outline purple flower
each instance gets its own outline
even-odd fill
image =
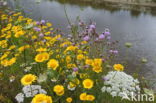
[[[109,50],[110,53],[113,53],[113,50]]]
[[[57,40],[61,40],[61,38],[57,38]]]
[[[113,54],[118,54],[118,50],[110,50],[109,52]]]
[[[41,31],[41,29],[37,27],[34,27],[34,30],[37,31]]]
[[[113,54],[114,52],[114,54],[118,54],[118,50],[114,50]]]
[[[95,29],[97,27],[93,24],[92,24],[88,27],[91,29]]]
[[[109,29],[106,29],[104,33],[106,36],[110,35]]]
[[[110,33],[111,32],[107,31],[103,34],[108,35],[110,35]]]
[[[89,41],[90,37],[88,36],[86,36],[82,39],[85,41]]]
[[[78,68],[74,67],[76,68],[73,68],[73,71],[76,72],[78,71]]]
[[[99,37],[100,41],[101,40],[105,38],[105,35],[104,34],[100,34]]]
[[[45,35],[42,33],[40,33],[39,36],[42,37]]]
[[[108,81],[110,79],[106,77],[101,78],[105,81]]]
[[[47,22],[45,20],[41,20],[41,24],[45,24]]]
[[[38,21],[35,22],[37,23],[35,24],[40,25],[40,22]]]
[[[109,36],[108,35],[107,40],[110,40],[111,38],[111,36]]]

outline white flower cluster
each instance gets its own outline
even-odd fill
[[[113,71],[109,72],[103,79],[104,79],[104,85],[101,90],[103,91],[101,92],[106,92],[111,94],[113,97],[118,96],[122,97],[122,99],[125,95],[126,93],[126,96],[131,97],[131,93],[133,93],[135,95],[140,94],[139,80],[138,82],[138,80],[133,78],[132,76],[127,74],[123,72]]]
[[[18,102],[19,103],[25,102],[24,101],[24,97],[26,97],[26,98],[35,96],[37,94],[47,94],[47,92],[43,89],[42,89],[40,85],[27,85],[29,86],[24,86],[22,90],[22,93],[18,93],[15,98]]]

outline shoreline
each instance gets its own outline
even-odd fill
[[[100,2],[108,2],[109,3],[120,4],[118,3],[126,5],[138,6],[151,7],[156,7],[156,3],[152,2],[138,2],[140,3],[132,2],[118,1],[120,0],[117,1],[113,0],[100,0]],[[88,0],[88,1],[89,1],[90,0]]]

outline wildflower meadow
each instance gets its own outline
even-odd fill
[[[154,103],[155,94],[145,87],[143,80],[136,77],[125,72],[124,70],[128,68],[122,62],[113,62],[113,60],[116,56],[120,50],[115,46],[117,42],[111,41],[111,31],[106,27],[103,33],[97,33],[96,28],[97,24],[93,22],[86,24],[81,20],[75,25],[70,24],[71,35],[65,36],[50,22],[43,20],[37,21],[30,18],[24,16],[22,12],[18,12],[5,8],[7,10],[0,10],[0,103]]]

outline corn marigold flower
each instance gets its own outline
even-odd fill
[[[17,38],[18,38],[26,33],[22,30],[21,30],[17,32],[16,32],[14,36]]]
[[[98,66],[95,66],[95,68],[94,66],[92,70],[97,73],[103,72],[102,71],[102,67]]]
[[[85,79],[83,82],[83,87],[87,89],[91,89],[93,86],[94,82],[90,79]]]
[[[70,56],[66,56],[66,61],[67,63],[71,62],[71,57]]]
[[[84,55],[83,54],[79,54],[78,56],[77,54],[77,60],[81,60],[84,59]]]
[[[86,59],[85,62],[85,64],[90,65],[92,65],[93,61],[92,59]]]
[[[1,65],[3,65],[5,67],[13,65],[16,61],[16,60],[15,56],[14,58],[9,59],[11,60],[5,59],[1,61]]]
[[[48,96],[44,94],[39,94],[35,95],[36,96],[32,99],[32,103],[53,103],[52,97],[50,96]]]
[[[64,87],[61,85],[58,85],[54,86],[53,90],[58,96],[62,96],[64,93]]]
[[[52,25],[52,24],[48,22],[45,24],[49,27],[53,26]]]
[[[91,95],[87,95],[86,99],[88,100],[86,101],[94,101],[95,100],[95,96]]]
[[[113,67],[116,71],[123,71],[124,70],[124,66],[120,64],[114,64]]]
[[[39,47],[41,48],[39,48],[35,51],[40,52],[46,52],[48,50],[45,48]]]
[[[65,51],[65,52],[68,51],[74,51],[79,48],[76,46],[68,46]]]
[[[0,40],[0,47],[5,48],[8,46],[7,41],[6,40],[2,40],[1,42]]]
[[[38,54],[37,54],[35,58],[35,61],[38,62],[43,62],[49,59],[49,54],[46,52]]]
[[[30,48],[30,45],[25,45],[19,48],[18,49],[19,52],[21,52],[28,48]]]
[[[67,103],[71,103],[72,102],[72,98],[70,97],[69,97],[66,99]]]
[[[87,100],[87,94],[85,93],[81,93],[79,98],[81,98],[79,99],[83,101]]]
[[[94,59],[94,60],[92,64],[93,67],[100,66],[102,65],[102,59],[101,58],[98,58]]]
[[[22,85],[29,85],[33,83],[37,78],[35,75],[31,74],[27,74],[23,76],[21,80]]]
[[[54,59],[50,59],[48,63],[47,64],[48,68],[50,68],[54,70],[57,70],[55,69],[59,66],[59,62],[58,61]]]

